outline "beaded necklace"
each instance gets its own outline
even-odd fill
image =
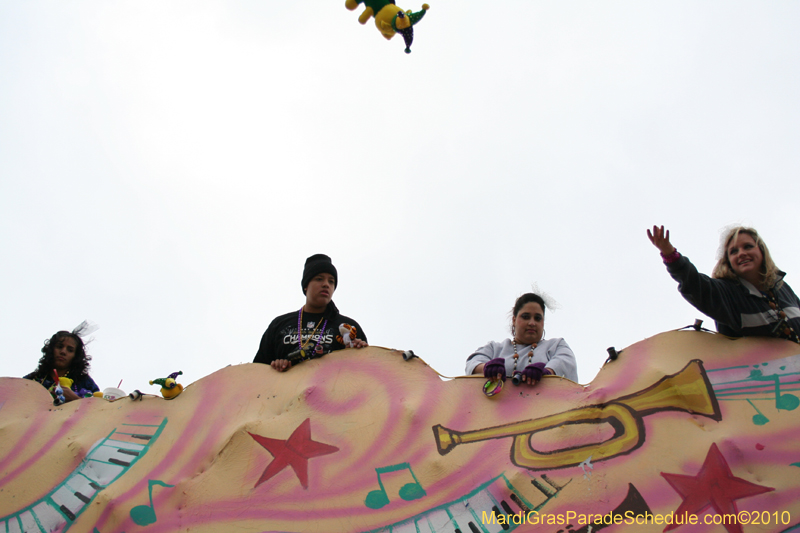
[[[514,367],[516,370],[519,357],[519,355],[517,352],[517,345],[516,341],[515,336],[512,336],[512,342],[514,351],[513,355],[514,359]],[[531,349],[528,355],[528,365],[531,365],[532,357],[534,350],[538,346],[538,342],[531,343]]]
[[[307,341],[303,343],[302,327],[303,307],[300,308],[298,315],[298,342],[301,359],[305,360],[307,358],[305,348],[313,339],[314,335],[322,323],[322,328],[320,334],[319,334],[315,343],[313,353],[321,356],[323,349],[320,343],[327,324],[327,319],[320,318],[320,319]]]
[[[780,306],[772,288],[765,293],[770,308],[779,316],[780,320],[775,326],[772,333],[778,337],[790,340],[796,343],[800,343],[800,339],[797,334],[787,320],[787,316],[784,310]]]

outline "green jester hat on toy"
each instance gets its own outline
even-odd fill
[[[346,0],[346,9],[355,10],[362,2],[366,7],[357,20],[362,24],[366,24],[370,17],[374,17],[377,28],[387,40],[392,38],[397,32],[403,36],[406,46],[405,53],[411,53],[410,47],[413,41],[413,26],[422,19],[429,8],[429,4],[423,4],[421,11],[413,13],[409,10],[404,12],[401,8],[397,7],[393,0]]]

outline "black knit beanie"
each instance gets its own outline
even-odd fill
[[[338,276],[336,268],[332,263],[330,257],[324,254],[316,254],[307,258],[304,269],[301,283],[301,287],[305,295],[306,289],[312,278],[321,273],[330,273],[334,278],[335,289],[338,287]]]

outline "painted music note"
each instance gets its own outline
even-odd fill
[[[150,506],[146,505],[140,505],[131,509],[130,514],[131,519],[138,525],[145,526],[156,522],[157,519],[153,504],[152,493],[154,485],[160,485],[166,487],[174,487],[174,485],[170,485],[158,480],[148,480],[149,497],[150,501]]]
[[[758,414],[752,416],[752,420],[755,425],[764,425],[770,421],[753,403],[750,399],[747,399],[747,402],[756,410]]]
[[[380,489],[369,492],[365,500],[365,505],[372,509],[378,509],[384,507],[390,501],[383,483],[382,475],[407,470],[414,482],[405,483],[398,491],[400,498],[406,501],[410,501],[424,497],[426,493],[417,479],[408,462],[399,464],[376,469],[377,476]]]
[[[765,425],[771,421],[762,411],[755,407],[755,403],[760,401],[774,403],[776,410],[792,411],[800,407],[800,400],[796,394],[789,394],[786,390],[799,391],[798,385],[800,373],[800,355],[794,355],[788,357],[754,365],[725,367],[709,370],[709,378],[714,390],[715,394],[720,401],[746,401],[758,413],[752,416],[752,422],[759,427]],[[764,375],[765,367],[769,367],[774,372],[769,375]]]
[[[777,409],[782,410],[780,409],[791,411],[800,406],[800,399],[796,396],[792,394],[780,394],[780,377],[777,373],[769,376],[764,376],[760,370],[751,370],[750,377],[756,381],[774,381],[775,385],[775,404]]]

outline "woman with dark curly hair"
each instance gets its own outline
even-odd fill
[[[64,331],[59,331],[46,341],[41,351],[43,355],[40,359],[37,368],[33,373],[26,375],[24,379],[30,379],[39,382],[55,396],[54,386],[58,378],[67,378],[73,381],[70,387],[62,387],[65,401],[71,401],[81,398],[91,396],[100,389],[88,374],[91,358],[85,351],[85,345],[78,332],[87,329],[84,321],[74,332]]]

